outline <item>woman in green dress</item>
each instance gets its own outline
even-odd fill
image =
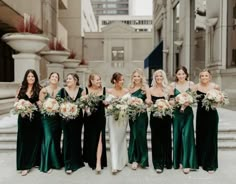
[[[164,168],[171,169],[172,167],[172,157],[171,136],[171,129],[172,119],[169,115],[162,117],[153,117],[153,111],[150,115],[151,138],[152,152],[152,158],[154,169],[155,169],[157,173],[162,173],[164,169]],[[158,70],[154,72],[153,77],[152,86],[150,89],[151,98],[153,103],[154,103],[159,99],[164,99],[168,100],[171,94],[170,95],[170,90],[168,86],[168,83],[166,75],[164,71],[162,70]]]
[[[41,149],[40,171],[44,172],[51,173],[52,169],[60,169],[62,166],[62,158],[60,146],[61,136],[62,131],[61,128],[60,120],[57,112],[55,115],[53,115],[43,114],[41,117],[42,121],[43,133],[43,139]],[[40,93],[39,98],[42,103],[45,103],[46,100],[50,98],[55,100],[56,96],[56,95],[60,89],[58,85],[59,79],[59,74],[56,72],[52,72],[49,76],[49,85],[41,90]]]
[[[105,98],[106,93],[105,88],[102,88],[101,82],[101,78],[99,75],[95,74],[90,74],[89,79],[88,88],[87,86],[83,92],[83,96],[90,95],[88,94],[93,94],[99,97],[100,99],[97,104],[96,109],[97,110],[91,111],[85,110],[84,117],[84,140],[83,155],[84,161],[88,163],[89,167],[93,168],[91,169],[96,169],[96,173],[100,175],[102,169],[107,166],[106,146],[105,133],[106,122],[105,111],[105,107],[103,102]]]
[[[147,134],[148,120],[147,112],[143,112],[137,115],[135,121],[130,118],[129,122],[130,130],[130,138],[128,150],[129,163],[132,164],[131,167],[134,171],[135,170],[137,169],[139,164],[142,168],[145,168],[149,166],[148,159],[148,154],[147,137],[146,139]],[[138,68],[138,69],[134,70],[134,71],[131,76],[131,84],[129,89],[130,91],[131,96],[136,97],[141,99],[145,102],[149,104],[152,104],[148,86],[145,84],[145,80],[144,75],[142,70]]]
[[[192,170],[198,169],[197,159],[196,154],[194,134],[193,119],[193,112],[192,107],[188,105],[190,104],[186,104],[178,108],[176,108],[174,112],[173,125],[173,165],[175,169],[182,168],[184,173],[187,174]],[[176,71],[176,82],[172,83],[171,86],[174,90],[174,96],[176,97],[178,94],[190,91],[194,88],[194,83],[190,81],[188,81],[188,73],[186,68],[182,66],[183,67],[179,67]]]
[[[82,110],[80,110],[79,115],[74,119],[66,119],[62,117],[61,118],[63,134],[63,157],[65,169],[66,174],[70,174],[78,169],[85,166],[82,158],[81,139],[82,128],[83,124],[82,115]],[[73,73],[69,73],[67,76],[66,81],[66,87],[62,88],[58,93],[57,96],[63,99],[72,103],[76,102],[81,96],[82,90],[83,89],[79,87],[79,79],[78,75]]]
[[[196,121],[196,145],[197,155],[199,166],[200,166],[209,173],[214,173],[218,167],[218,141],[217,143],[218,135],[218,126],[219,120],[218,113],[216,109],[212,109],[206,110],[202,105],[202,101],[206,94],[209,90],[215,89],[219,90],[219,86],[211,82],[210,83],[211,77],[211,75],[209,70],[205,69],[205,70],[201,71],[199,76],[200,80],[200,81],[196,86],[197,93],[199,97],[198,100],[197,112]]]
[[[22,117],[21,115],[18,116],[18,120],[17,143],[17,152],[16,150],[17,156],[17,170],[21,170],[21,175],[23,176],[27,175],[30,169],[35,166],[39,166],[40,158],[40,151],[42,136],[42,129],[41,124],[40,115],[39,111],[34,111],[32,117],[30,118],[27,116]],[[39,99],[39,93],[41,89],[38,79],[37,73],[32,69],[30,69],[25,72],[24,78],[18,93],[16,96],[18,100],[23,99],[29,101],[34,104],[38,107]]]

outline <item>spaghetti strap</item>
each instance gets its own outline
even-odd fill
[[[104,86],[103,88],[103,94],[105,97],[106,94],[106,90]]]
[[[86,92],[86,96],[88,93],[88,89],[89,88],[85,87]]]

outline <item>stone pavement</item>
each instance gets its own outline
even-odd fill
[[[116,175],[112,175],[109,167],[105,168],[100,175],[96,175],[94,171],[87,166],[78,170],[71,175],[66,175],[63,169],[61,170],[53,170],[53,172],[49,174],[42,173],[36,168],[32,169],[30,173],[26,176],[21,176],[20,173],[15,170],[15,152],[7,153],[0,153],[0,184],[68,184],[134,184],[235,184],[236,180],[236,151],[219,151],[219,169],[213,174],[209,174],[201,169],[197,171],[193,171],[186,175],[180,170],[166,170],[161,174],[156,174],[152,166],[151,159],[149,159],[150,168],[144,169],[138,168],[138,170],[134,171],[128,166],[124,168],[121,172]],[[109,160],[109,153],[108,158]]]

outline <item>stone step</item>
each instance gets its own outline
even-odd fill
[[[236,143],[235,141],[232,141],[228,142],[218,142],[218,147],[219,151],[225,151],[229,150],[232,151],[236,151]],[[15,151],[16,149],[16,143],[14,142],[3,142],[1,143],[0,144],[0,152]],[[110,150],[110,145],[108,140],[106,143],[106,146],[107,150]],[[151,150],[151,143],[152,142],[148,141],[148,148],[150,152]],[[127,140],[127,144],[128,146],[128,142]]]

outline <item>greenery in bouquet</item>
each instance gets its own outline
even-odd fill
[[[39,109],[35,106],[37,105],[32,104],[30,101],[22,99],[18,100],[20,101],[15,102],[13,108],[11,112],[14,114],[18,114],[22,116],[20,117],[24,117],[26,116],[30,118],[31,120],[33,116],[33,112],[38,110]]]
[[[118,121],[118,120],[120,121],[127,117],[128,109],[127,99],[115,98],[113,98],[109,103],[108,107],[107,108],[107,115],[113,116],[114,120]]]
[[[128,112],[129,118],[131,118],[134,122],[136,118],[139,115],[141,114],[139,113],[146,112],[147,107],[146,106],[142,99],[140,98],[134,97],[132,97],[128,99]]]
[[[89,115],[94,111],[96,111],[98,107],[100,100],[101,102],[104,98],[103,96],[99,96],[94,93],[90,93],[90,94],[83,96],[82,95],[78,101],[78,104],[79,108],[84,109],[82,110],[86,110],[84,111]]]
[[[173,115],[173,108],[169,103],[167,100],[163,99],[159,99],[150,107],[150,111],[153,112],[153,116],[156,117],[162,118],[166,116],[168,116],[172,117]]]
[[[212,89],[208,91],[205,96],[203,100],[202,101],[202,106],[205,107],[205,108],[208,112],[210,109],[214,110],[219,106],[224,105],[229,103],[229,100],[227,96],[221,91],[216,89]]]

